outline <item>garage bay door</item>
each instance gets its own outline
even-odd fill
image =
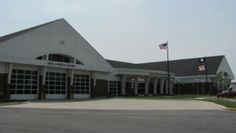
[[[46,72],[46,78],[45,82],[46,92],[46,99],[66,99],[66,75],[65,73],[53,72]]]
[[[75,99],[80,98],[89,98],[90,96],[90,80],[89,75],[75,74],[74,73],[73,88],[74,86],[73,92],[74,96],[73,96]]]
[[[29,70],[18,69],[14,69],[12,70],[11,81],[11,88],[10,86],[11,92],[10,99],[18,100],[31,99],[38,99],[38,73],[37,71]]]

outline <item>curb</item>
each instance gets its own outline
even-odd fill
[[[15,105],[20,104],[30,103],[32,101],[15,101],[13,102],[4,102],[0,103],[0,107],[5,106]]]
[[[236,108],[226,108],[226,110],[236,112]]]

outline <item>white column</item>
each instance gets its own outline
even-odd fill
[[[131,77],[130,80],[131,78],[131,88],[134,89],[134,84],[135,80],[134,82],[135,78]]]
[[[8,68],[8,79],[7,83],[10,84],[11,82],[12,69],[12,65],[13,64],[9,63]]]
[[[119,86],[118,82],[117,84],[116,82],[116,96],[119,96],[118,90]]]
[[[96,84],[96,72],[91,72],[91,76],[93,79],[93,83],[92,83],[95,88]]]
[[[165,79],[163,77],[161,78],[160,79],[160,94],[163,94],[164,87],[164,83]]]
[[[125,95],[126,83],[126,76],[124,74],[121,78],[122,86],[121,84],[122,90],[122,95]]]
[[[45,85],[46,77],[47,67],[45,66],[41,67],[40,68],[40,73],[42,76],[42,82],[39,89],[39,96],[41,97],[39,97],[41,100],[45,100],[46,98],[46,90]]]
[[[70,98],[73,98],[74,92],[73,91],[74,74],[75,73],[73,69],[72,70],[70,70],[70,86],[69,86],[70,88],[67,88],[67,90],[71,90],[66,93],[71,93],[69,94],[70,95]],[[90,89],[89,89],[89,94],[90,94]],[[90,88],[90,87],[89,87]]]
[[[134,88],[134,92],[135,90],[134,94],[137,95],[138,95],[138,76],[135,77],[134,85],[135,83]]]
[[[165,94],[169,94],[168,85],[168,79],[164,80],[166,81],[165,84],[166,84],[165,89]]]
[[[106,77],[108,84],[107,83],[108,94],[110,97],[110,86],[109,75],[106,76]]]
[[[173,89],[174,85],[174,81],[173,78],[170,82],[170,95],[173,95]]]
[[[145,95],[148,95],[149,93],[149,85],[150,77],[148,75],[145,79]]]
[[[47,67],[45,65],[42,69],[42,77],[43,75],[42,80],[42,84],[45,85],[46,75]]]
[[[70,85],[73,86],[74,73],[74,70],[72,68],[70,75]]]
[[[157,89],[158,81],[158,77],[156,77],[154,78],[153,87],[153,95],[157,95]]]

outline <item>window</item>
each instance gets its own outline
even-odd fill
[[[82,61],[81,63],[77,58],[76,60],[76,64],[82,64],[83,65]]]
[[[57,54],[49,54],[49,59],[47,60],[51,61],[62,62],[69,63],[73,63],[73,58],[68,56]]]
[[[42,60],[46,60],[46,55],[43,55],[38,57],[35,59]]]
[[[27,70],[14,69],[12,70],[11,81],[11,94],[37,94],[38,84],[38,73],[37,71]]]
[[[65,94],[66,92],[66,74],[64,73],[48,72],[46,72],[46,78],[45,82],[46,90],[46,94]]]
[[[74,74],[73,83],[74,90],[73,88],[73,90],[74,94],[89,94],[90,84],[89,75],[86,75]]]
[[[117,96],[121,95],[121,86],[119,81],[109,81],[109,86],[110,94],[113,96]]]
[[[80,64],[83,65],[83,63],[77,59],[75,59],[75,58],[68,55],[58,54],[49,54],[48,57],[48,61],[62,62],[67,63],[73,63],[74,65],[74,60],[76,64]],[[36,58],[38,60],[47,60],[47,55],[43,55]]]

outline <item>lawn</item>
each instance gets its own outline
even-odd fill
[[[224,99],[218,98],[208,98],[210,99],[207,98],[202,100],[207,101],[215,103],[223,106],[229,108],[235,108],[236,110],[236,102],[230,101],[225,98]]]
[[[213,97],[209,95],[175,95],[171,96],[124,96],[119,98],[125,98],[140,99],[171,99],[176,100],[174,99],[179,100],[183,100],[187,99],[186,100],[199,98],[204,97]]]
[[[226,98],[216,98],[216,96],[210,95],[175,95],[173,96],[139,96],[135,97],[133,96],[129,96],[121,97],[122,98],[142,99],[164,99],[169,100],[167,99],[174,100],[199,100],[206,101],[221,105],[227,108],[235,108],[236,110],[236,100],[235,102],[231,101],[230,101]],[[233,99],[235,99],[234,97]]]

